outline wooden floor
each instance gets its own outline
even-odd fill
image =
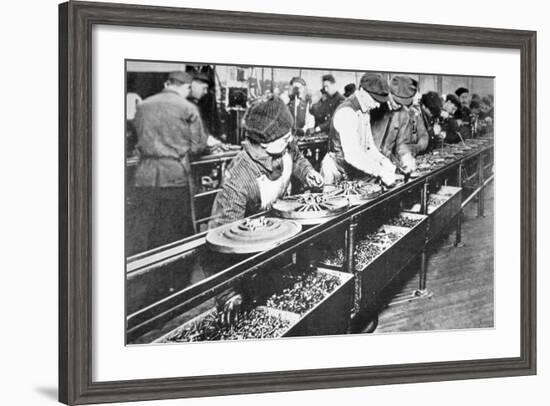
[[[450,233],[434,243],[428,258],[427,288],[434,294],[428,299],[421,299],[389,306],[384,308],[379,315],[379,323],[375,333],[445,329],[485,328],[493,327],[494,317],[494,300],[493,283],[494,279],[493,250],[493,194],[491,185],[486,189],[485,204],[485,217],[477,217],[477,205],[474,201],[465,208],[463,219],[463,247],[454,247],[455,236],[454,228],[449,229]],[[388,301],[395,300],[401,296],[409,293],[418,288],[418,260],[409,266],[387,292]]]

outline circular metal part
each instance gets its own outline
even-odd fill
[[[311,225],[321,223],[329,219],[346,211],[349,206],[349,199],[342,197],[335,197],[325,193],[306,193],[304,194],[291,196],[278,200],[273,204],[272,209],[273,213],[280,217],[297,221],[303,224]]]
[[[382,186],[376,183],[358,180],[342,181],[335,185],[326,185],[323,192],[328,196],[332,197],[347,198],[352,206],[361,204],[378,196],[383,192]]]
[[[297,234],[301,231],[302,226],[295,221],[263,216],[261,217],[241,220],[212,230],[206,235],[206,240],[211,249],[218,252],[238,254],[246,254],[264,251],[273,247]]]
[[[466,153],[472,151],[474,147],[471,145],[463,144],[458,147],[461,151],[466,152]]]

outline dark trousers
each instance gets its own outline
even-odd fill
[[[179,187],[134,187],[127,203],[126,232],[127,252],[128,256],[177,241],[193,234],[193,229],[190,204],[190,192],[187,186]]]

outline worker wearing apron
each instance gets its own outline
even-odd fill
[[[236,221],[270,208],[273,203],[287,193],[292,175],[307,187],[322,187],[323,181],[321,176],[302,155],[292,138],[293,119],[287,107],[279,97],[272,96],[266,100],[260,100],[248,108],[243,121],[247,139],[243,144],[243,149],[232,161],[225,174],[221,191],[217,194],[212,210],[212,218],[209,223],[210,229]],[[243,300],[243,286],[228,290],[217,297],[218,307],[227,320],[232,320],[238,313]]]
[[[261,100],[250,106],[245,114],[243,127],[246,132],[247,139],[243,144],[243,150],[233,159],[224,176],[222,189],[216,197],[212,211],[212,219],[209,223],[209,229],[235,221],[270,208],[273,202],[286,194],[292,175],[307,187],[322,187],[322,178],[302,155],[292,137],[293,120],[287,107],[281,99],[274,95],[266,100]]]
[[[395,165],[379,151],[374,142],[370,122],[370,111],[383,103],[387,103],[389,99],[389,92],[387,82],[378,74],[366,73],[361,79],[359,89],[351,96],[338,106],[333,117],[329,134],[329,150],[322,162],[322,167],[321,171],[326,184],[334,184],[343,179],[363,177],[368,174],[378,177],[387,185],[393,185],[396,180]]]

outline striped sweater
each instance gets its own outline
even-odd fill
[[[302,155],[294,141],[290,144],[285,154],[279,158],[271,158],[260,145],[245,142],[242,150],[232,161],[225,174],[221,191],[217,195],[212,210],[212,218],[209,223],[210,229],[247,217],[270,207],[274,200],[283,196],[287,188],[291,175],[305,184],[307,176],[313,169],[310,163]]]

